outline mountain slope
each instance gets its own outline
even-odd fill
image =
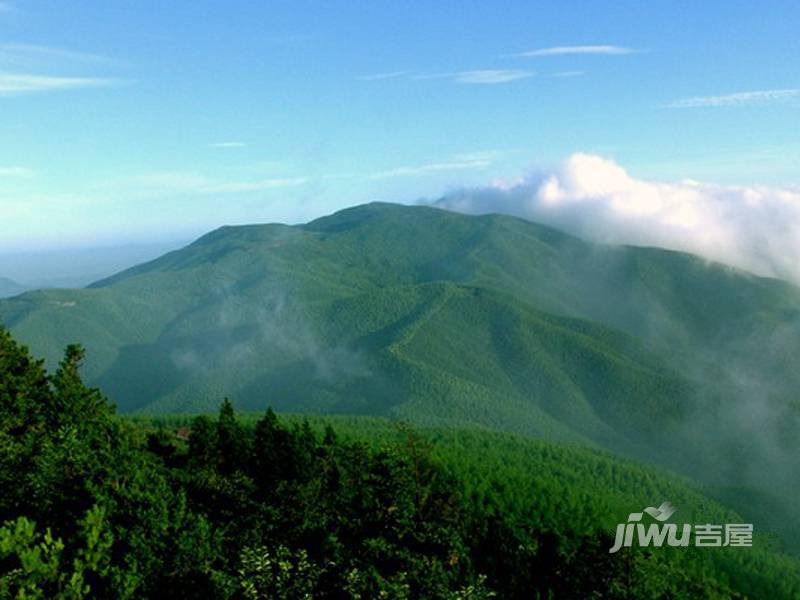
[[[4,277],[0,277],[0,298],[10,297],[22,293],[26,288],[14,281],[8,278]]]
[[[773,355],[759,361],[749,349],[759,348],[758,356],[764,357],[762,341],[787,337],[800,316],[800,291],[785,282],[761,278],[684,254],[654,249],[603,246],[584,242],[554,230],[518,219],[496,215],[471,217],[430,208],[375,204],[349,209],[299,227],[272,225],[221,228],[191,245],[97,283],[86,290],[33,292],[0,305],[0,316],[23,339],[52,361],[66,342],[80,340],[92,350],[87,372],[95,382],[125,350],[179,336],[222,330],[226,335],[208,338],[220,348],[226,343],[239,343],[235,328],[243,334],[266,322],[275,338],[294,337],[290,346],[315,345],[305,338],[325,337],[325,329],[336,326],[336,316],[329,313],[332,303],[386,290],[392,287],[444,282],[495,290],[544,312],[594,321],[637,337],[651,348],[672,355],[669,362],[688,368],[709,357],[714,364],[742,358],[752,372],[783,362]],[[133,403],[142,407],[160,398],[148,396]]]
[[[471,423],[557,440],[595,445],[665,464],[722,486],[767,489],[789,497],[800,479],[797,389],[800,379],[791,359],[800,352],[800,290],[785,282],[760,277],[685,254],[657,249],[595,245],[524,220],[499,215],[467,216],[427,207],[374,204],[351,208],[301,226],[265,225],[220,228],[184,248],[80,290],[38,291],[0,302],[0,320],[53,366],[68,343],[79,342],[89,349],[83,374],[110,395],[123,411],[205,411],[227,395],[240,407],[259,410],[270,404],[283,410],[396,416],[430,424]]]

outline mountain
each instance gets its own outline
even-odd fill
[[[785,281],[760,277],[687,254],[658,249],[592,244],[547,227],[502,215],[468,216],[430,207],[371,204],[347,209],[304,225],[255,225],[217,229],[183,248],[82,289],[37,291],[0,302],[0,317],[18,337],[54,366],[67,343],[81,342],[88,350],[84,373],[90,383],[101,387],[124,412],[200,412],[214,409],[225,395],[242,409],[260,410],[269,405],[284,411],[392,416],[428,425],[473,424],[558,441],[605,448],[681,470],[740,496],[766,490],[769,496],[790,496],[800,480],[798,465],[800,371],[792,363],[800,351],[800,290]]]
[[[12,280],[4,277],[0,277],[0,298],[10,297],[22,293],[26,288]]]

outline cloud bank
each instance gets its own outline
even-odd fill
[[[660,247],[689,252],[762,275],[778,277],[800,284],[800,187],[728,186],[692,181],[665,182],[637,179],[612,160],[593,155],[579,153],[571,156],[551,172],[537,173],[511,183],[500,182],[484,188],[456,190],[437,202],[437,206],[467,213],[499,212],[518,216],[556,227],[592,241]]]

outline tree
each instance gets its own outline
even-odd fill
[[[217,424],[217,442],[218,462],[220,473],[231,474],[241,468],[248,454],[248,441],[244,431],[238,422],[232,404],[226,397],[220,408]]]

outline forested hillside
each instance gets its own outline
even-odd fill
[[[226,400],[215,417],[121,420],[100,392],[85,387],[78,372],[84,351],[71,345],[53,375],[0,328],[0,552],[0,598],[328,598],[447,599],[581,597],[636,598],[795,598],[800,591],[800,563],[774,550],[774,542],[758,534],[752,548],[632,549],[609,555],[614,523],[655,500],[668,498],[681,508],[681,522],[738,522],[742,518],[706,496],[690,482],[601,452],[474,429],[420,429],[370,418],[280,419],[270,410],[241,421]]]
[[[81,290],[35,291],[0,302],[0,319],[54,368],[64,347],[77,341],[88,349],[81,374],[111,397],[124,413],[214,412],[223,396],[242,410],[275,410],[311,414],[354,414],[405,419],[422,426],[481,426],[548,440],[601,448],[662,465],[705,482],[761,526],[781,535],[794,548],[800,541],[800,523],[792,508],[800,480],[800,373],[791,362],[800,352],[800,290],[786,282],[760,277],[685,254],[656,249],[591,244],[543,226],[503,215],[468,216],[428,207],[372,204],[344,210],[302,226],[262,225],[220,228],[186,247]]]
[[[89,348],[86,377],[113,393],[122,410],[195,410],[213,405],[221,387],[242,407],[263,408],[262,384],[277,384],[293,370],[314,366],[308,389],[291,390],[292,401],[312,410],[329,410],[350,399],[352,388],[387,374],[392,387],[404,386],[398,371],[432,366],[448,377],[460,377],[451,367],[477,353],[491,361],[509,350],[487,343],[488,328],[503,336],[519,317],[525,309],[590,321],[606,327],[603,353],[613,353],[629,334],[655,353],[666,371],[677,368],[684,379],[697,380],[712,370],[715,383],[735,371],[755,377],[776,396],[786,396],[794,376],[778,348],[759,342],[781,340],[780,350],[796,350],[791,332],[800,312],[800,290],[784,282],[760,278],[691,256],[662,250],[595,245],[523,220],[496,215],[470,217],[432,208],[374,204],[348,209],[302,226],[267,225],[222,228],[177,251],[84,289],[35,292],[0,303],[0,318],[54,366],[64,345],[78,340]],[[477,306],[469,306],[476,332],[455,330],[456,339],[437,351],[437,365],[413,364],[395,356],[405,343],[439,324],[439,312],[454,289],[475,290]],[[402,393],[396,399],[382,400],[374,411],[389,410],[412,398]],[[481,379],[497,401],[502,401],[499,377]],[[527,362],[525,340],[509,349],[516,363]],[[486,298],[492,297],[500,325],[490,323]],[[575,323],[595,335],[600,327]],[[143,372],[157,374],[159,378],[138,376]]]

